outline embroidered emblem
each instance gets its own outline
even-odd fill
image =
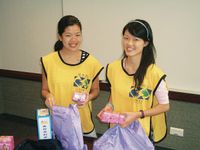
[[[136,98],[139,100],[149,100],[150,96],[152,92],[152,90],[145,88],[137,88],[136,90],[134,86],[132,86],[129,93],[129,97]]]
[[[90,80],[87,75],[83,74],[78,74],[78,75],[74,77],[74,82],[73,86],[81,89],[87,89],[90,83]]]

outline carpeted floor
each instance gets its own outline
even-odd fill
[[[14,140],[15,144],[16,145],[27,139],[37,140],[37,121],[35,120],[24,118],[12,115],[4,114],[0,114],[0,136],[3,135],[10,135],[14,136]],[[91,138],[84,138],[85,144],[89,145],[88,146],[88,150],[92,150],[92,144],[95,139]],[[156,150],[171,150],[171,149],[160,147],[156,147]]]

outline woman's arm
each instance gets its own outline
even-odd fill
[[[98,96],[100,91],[99,84],[99,79],[97,76],[96,79],[93,81],[90,92],[89,91],[88,101],[96,99]]]
[[[45,105],[49,108],[53,108],[51,107],[56,104],[55,103],[54,97],[50,92],[48,87],[48,83],[45,75],[43,71],[42,73],[42,88],[41,93],[44,99]]]
[[[150,109],[143,111],[143,113],[139,111],[140,112],[125,112],[122,114],[126,116],[126,118],[125,122],[121,124],[121,127],[126,127],[132,123],[134,121],[142,117],[153,116],[157,115],[161,113],[166,112],[169,110],[169,104],[159,104]]]
[[[158,101],[158,105],[157,105],[151,109],[144,111],[144,116],[152,116],[157,115],[161,113],[166,112],[170,109],[169,100],[168,91],[166,83],[164,80],[162,80],[159,85],[156,91],[155,92],[155,96],[156,96]]]
[[[152,108],[151,108],[147,110],[142,110],[138,112],[125,112],[124,114],[126,117],[126,119],[124,123],[120,125],[123,127],[125,127],[132,123],[134,121],[140,118],[144,117],[153,116],[166,112],[170,109],[169,100],[168,91],[166,87],[166,83],[163,81],[161,81],[161,82],[157,89],[155,93],[155,97],[156,96],[158,100],[158,104]]]

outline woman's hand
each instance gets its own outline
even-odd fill
[[[90,101],[91,101],[97,98],[98,95],[100,90],[99,89],[99,79],[97,76],[96,79],[93,81],[90,91],[85,94],[87,95],[85,101],[81,102],[77,102],[77,106],[80,108],[81,108],[88,104],[89,102]]]
[[[98,118],[101,119],[101,114],[104,112],[113,112],[113,107],[112,106],[107,104],[97,115]]]
[[[84,100],[78,101],[76,101],[77,105],[78,108],[82,108],[88,104],[90,100],[91,100],[90,95],[89,93],[83,93],[86,95]]]
[[[52,106],[55,105],[55,101],[54,96],[50,93],[46,95],[45,104],[49,109],[52,109]]]
[[[134,121],[141,117],[141,113],[139,112],[125,112],[120,114],[125,116],[125,121],[119,125],[123,128],[124,128],[128,126]]]

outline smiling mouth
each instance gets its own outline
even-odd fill
[[[69,46],[73,48],[77,47],[78,44],[69,44]]]
[[[125,51],[130,52],[136,50],[132,48],[127,48],[127,50]]]

